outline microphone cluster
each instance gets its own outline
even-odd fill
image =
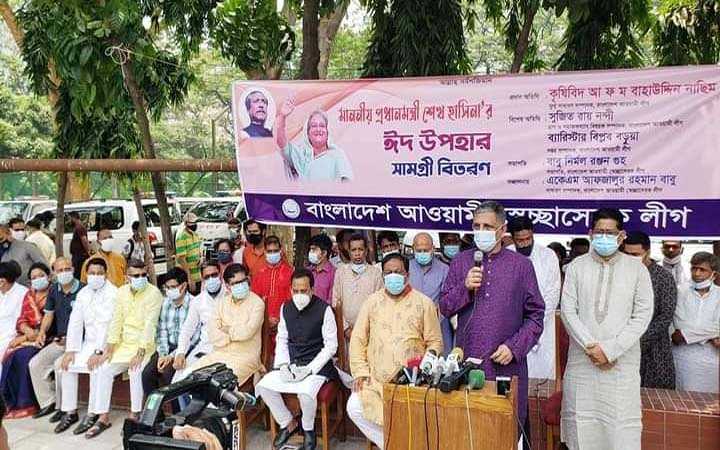
[[[408,361],[407,365],[400,369],[393,381],[395,384],[417,386],[426,385],[437,388],[446,393],[458,389],[462,385],[467,385],[474,389],[480,389],[484,384],[484,373],[480,368],[482,361],[477,359],[471,358],[464,360],[464,354],[462,349],[455,347],[446,358],[440,356],[433,350],[428,350],[422,359],[414,358]]]

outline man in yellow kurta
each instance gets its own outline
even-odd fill
[[[219,301],[208,325],[208,334],[214,350],[209,354],[201,358],[193,364],[188,372],[219,362],[225,363],[236,374],[240,386],[253,375],[260,372],[262,368],[261,360],[262,330],[265,304],[262,299],[250,290],[248,276],[248,270],[243,264],[231,264],[224,271],[223,278],[231,292]]]
[[[98,252],[94,254],[84,262],[82,266],[80,279],[82,283],[87,283],[87,264],[90,259],[97,258],[101,258],[106,262],[107,268],[107,280],[118,288],[125,284],[126,268],[127,264],[125,258],[120,254],[112,250],[114,246],[114,239],[111,230],[102,227],[98,232],[97,237],[99,248]]]
[[[383,383],[390,381],[400,368],[407,364],[408,360],[423,355],[430,348],[440,354],[443,349],[441,330],[437,310],[431,299],[411,287],[408,282],[408,260],[399,254],[393,254],[384,258],[382,264],[384,288],[369,296],[359,313],[350,342],[350,367],[354,379],[353,392],[348,401],[347,408],[348,415],[363,433],[379,448],[383,450],[383,404],[382,393]]]
[[[142,385],[142,371],[155,351],[156,330],[163,300],[163,296],[158,288],[148,282],[146,267],[142,261],[131,260],[128,270],[128,283],[118,290],[113,316],[108,332],[107,343],[105,349],[98,349],[88,362],[89,369],[96,371],[96,385],[91,387],[91,395],[97,399],[99,418],[85,436],[89,438],[95,437],[110,427],[109,412],[114,376],[127,371],[129,376],[131,400],[131,417],[135,419],[142,409],[143,390]]]

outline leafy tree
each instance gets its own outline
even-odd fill
[[[659,65],[717,64],[720,59],[720,0],[671,0],[663,2],[658,12],[659,18],[653,29],[653,46]]]

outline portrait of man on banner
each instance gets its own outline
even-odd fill
[[[263,88],[250,86],[242,94],[236,107],[237,112],[241,125],[240,140],[251,138],[272,138],[276,112],[275,102],[269,92]]]

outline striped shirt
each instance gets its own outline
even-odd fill
[[[203,242],[201,237],[197,233],[193,233],[185,229],[183,229],[178,232],[175,243],[176,249],[176,257],[185,259],[188,265],[190,279],[196,282],[201,281],[200,266],[203,250]]]
[[[157,335],[157,351],[160,356],[166,356],[172,353],[177,346],[179,341],[179,336],[184,322],[188,315],[190,304],[193,298],[190,294],[186,293],[182,305],[176,306],[173,301],[166,297],[163,302],[159,320]],[[196,332],[192,338],[190,344],[191,347],[195,345],[199,339],[199,333]]]

